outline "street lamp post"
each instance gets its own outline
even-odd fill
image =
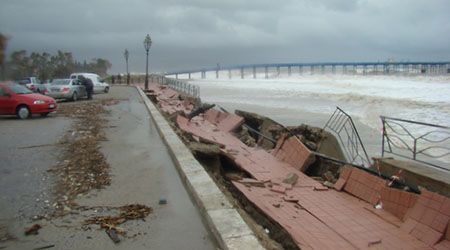
[[[145,90],[148,90],[148,60],[149,50],[152,44],[152,41],[149,35],[148,33],[144,41],[144,47],[146,51],[146,71],[145,86]]]
[[[127,80],[127,85],[129,85],[129,80],[130,80],[128,67],[128,63],[129,53],[127,49],[125,49],[124,56],[126,60],[126,64]]]

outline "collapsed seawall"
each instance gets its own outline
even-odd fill
[[[335,157],[339,157],[338,147],[332,141],[332,137],[315,128],[304,125],[288,129],[296,132],[295,136],[289,135],[269,119],[244,112],[229,114],[212,108],[189,119],[189,114],[202,103],[180,98],[180,94],[164,86],[152,85],[148,95],[166,117],[173,128],[223,190],[249,215],[256,224],[263,228],[263,232],[257,230],[258,226],[252,227],[261,240],[266,233],[275,241],[265,247],[281,244],[286,249],[359,249],[374,247],[386,249],[428,247],[447,244],[446,231],[450,210],[447,206],[449,198],[426,191],[419,195],[386,186],[386,180],[360,169],[316,158],[314,152],[326,146],[335,151]],[[258,132],[276,141],[269,143],[261,136],[253,134],[243,124],[249,124],[249,128],[258,128]],[[434,207],[429,206],[429,200],[437,200]],[[374,207],[382,203],[386,207],[381,210]],[[327,138],[332,142],[324,143],[323,138]],[[424,219],[425,214],[430,218]]]

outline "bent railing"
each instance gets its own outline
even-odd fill
[[[450,156],[450,127],[414,121],[380,116],[383,127],[382,152],[382,158],[386,152],[387,153],[417,161],[422,163],[448,171],[450,171],[442,166],[442,164],[436,162],[436,160],[445,160],[446,157]]]
[[[172,88],[187,95],[198,98],[200,97],[200,87],[198,86],[193,85],[186,82],[172,79],[168,78],[166,78],[166,84]]]
[[[343,148],[344,155],[349,163],[360,165],[366,167],[370,167],[371,163],[360,137],[351,117],[341,109],[337,106],[336,109],[324,127],[325,130],[327,128],[336,134],[338,138],[340,144]]]

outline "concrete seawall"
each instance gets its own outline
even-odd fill
[[[186,188],[199,208],[201,214],[222,249],[264,249],[252,231],[244,221],[238,212],[232,205],[220,190],[212,179],[172,129],[169,124],[152,102],[147,97],[140,87],[136,87],[142,98],[164,142],[167,146],[169,152],[177,168],[179,174]]]

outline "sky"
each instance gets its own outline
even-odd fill
[[[450,1],[445,0],[267,0],[53,0],[0,0],[0,33],[9,36],[7,53],[24,49],[30,52],[47,52],[54,54],[59,50],[72,53],[75,59],[79,61],[101,58],[109,60],[112,64],[109,73],[126,73],[125,48],[129,51],[129,72],[140,73],[145,72],[146,53],[143,42],[148,33],[153,42],[149,52],[149,71],[155,73],[177,70],[183,70],[220,65],[263,63],[284,63],[380,61],[391,59],[398,61],[450,61]]]

